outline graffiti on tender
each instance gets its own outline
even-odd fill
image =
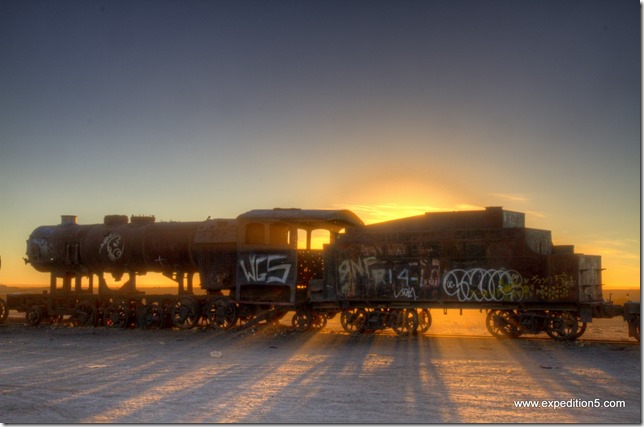
[[[382,268],[370,268],[373,264],[377,263],[376,257],[371,256],[369,257],[361,258],[356,261],[350,259],[346,259],[341,262],[338,269],[340,282],[343,283],[351,283],[356,276],[364,276],[373,280],[377,284],[384,282],[384,278],[385,270]]]
[[[420,282],[418,275],[411,272],[409,268],[403,268],[396,274],[396,279],[394,282],[393,277],[394,272],[392,269],[388,269],[389,281],[392,285],[393,295],[394,299],[404,298],[407,299],[412,299],[416,300],[417,296],[415,288],[417,288]],[[416,270],[418,263],[413,262],[408,265]]]
[[[427,260],[421,260],[421,283],[420,292],[422,298],[438,298],[440,290],[441,278],[440,259],[431,259],[431,263]]]
[[[417,289],[423,281],[418,262],[407,262],[400,264],[389,265],[373,256],[367,256],[356,259],[346,259],[341,261],[338,266],[339,290],[344,295],[355,296],[358,282],[372,296],[384,297],[391,296],[396,299],[418,299]]]
[[[393,295],[395,299],[403,298],[416,300],[417,298],[416,292],[414,288],[408,285],[404,285],[398,290],[396,290],[396,286],[394,284],[393,291]]]
[[[348,295],[354,295],[357,288],[356,280],[360,277],[365,277],[373,287],[379,286],[384,280],[385,270],[382,268],[372,268],[373,264],[377,263],[376,257],[371,256],[356,259],[346,259],[340,262],[338,268],[340,289],[343,294]]]
[[[121,235],[112,233],[109,233],[103,240],[99,248],[99,255],[105,249],[109,260],[114,261],[118,260],[122,256],[124,249],[124,244]]]
[[[440,286],[440,261],[437,259],[432,259],[430,267],[428,266],[426,261],[422,260],[423,270],[423,286],[427,286],[429,287],[436,288]]]
[[[457,297],[459,301],[493,302],[502,301],[521,301],[524,296],[524,286],[522,276],[517,272],[512,270],[498,269],[490,269],[475,268],[467,270],[457,269],[449,271],[443,276],[443,289],[447,295]]]
[[[543,277],[535,276],[530,281],[531,285],[535,288],[535,294],[539,297],[548,301],[561,300],[567,298],[569,295],[569,291],[575,287],[575,281],[572,275],[565,273],[560,274],[549,277]]]
[[[240,266],[247,281],[257,283],[275,283],[286,284],[287,282],[292,265],[282,261],[288,257],[285,255],[249,255],[247,259],[240,259]]]

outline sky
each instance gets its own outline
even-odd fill
[[[413,0],[295,0],[102,0],[1,0],[0,15],[0,284],[49,284],[49,277],[24,264],[27,236],[38,226],[59,224],[61,214],[77,215],[79,224],[101,223],[105,214],[154,215],[158,221],[200,221],[208,218],[231,218],[256,208],[351,209],[367,223],[437,211],[470,210],[493,206],[525,213],[527,227],[550,230],[555,244],[574,244],[577,252],[602,256],[604,288],[640,287],[641,149],[641,9],[638,0]]]

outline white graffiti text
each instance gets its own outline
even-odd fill
[[[245,276],[247,281],[263,283],[286,283],[292,266],[290,263],[282,263],[281,260],[288,258],[284,255],[250,255],[247,260],[240,260],[240,266]]]

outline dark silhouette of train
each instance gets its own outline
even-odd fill
[[[60,225],[37,227],[27,241],[27,261],[37,270],[50,274],[50,291],[40,294],[8,294],[7,308],[25,312],[28,323],[35,325],[46,319],[69,319],[79,326],[93,326],[159,328],[164,327],[191,328],[201,322],[219,330],[279,320],[290,313],[292,326],[300,330],[323,327],[328,319],[338,314],[346,332],[368,332],[391,328],[401,336],[426,331],[431,325],[431,309],[487,309],[486,326],[493,335],[514,337],[544,332],[556,340],[573,340],[579,338],[593,318],[623,316],[629,327],[629,335],[639,340],[639,301],[617,305],[603,299],[601,256],[575,253],[573,245],[553,245],[550,231],[526,228],[524,214],[492,207],[476,211],[438,212],[367,225],[349,210],[312,210],[290,209],[252,210],[232,219],[211,219],[195,222],[156,222],[153,216],[106,215],[103,224],[78,225],[75,216],[63,216]],[[158,272],[177,283],[177,295],[147,295],[136,288],[136,277],[151,272]],[[116,282],[125,281],[118,289],[105,278],[109,273]],[[199,277],[200,292],[193,288],[195,274]]]

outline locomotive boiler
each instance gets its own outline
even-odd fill
[[[82,280],[85,276],[91,280],[94,275],[98,275],[100,291],[107,290],[104,274],[109,272],[118,282],[125,273],[129,278],[121,290],[136,291],[136,276],[152,272],[158,272],[182,283],[184,278],[188,280],[190,290],[191,278],[197,269],[191,251],[196,230],[201,222],[176,222],[156,223],[154,216],[132,216],[130,221],[126,215],[106,215],[103,224],[89,225],[78,225],[74,215],[62,215],[60,224],[56,226],[41,226],[34,230],[27,241],[27,261],[38,271],[51,273],[52,281],[62,280],[63,290],[70,291],[73,281],[76,289],[83,289]],[[89,289],[93,290],[93,279]]]
[[[324,327],[327,319],[339,314],[342,326],[349,332],[362,332],[392,328],[401,336],[427,330],[431,324],[431,309],[487,309],[486,326],[493,335],[514,337],[545,332],[558,341],[579,338],[592,318],[623,316],[629,325],[629,334],[639,339],[639,303],[630,303],[626,308],[603,300],[600,256],[576,253],[572,245],[553,245],[551,231],[526,228],[524,214],[492,206],[483,210],[433,213],[367,225],[349,210],[262,209],[249,211],[234,218],[187,222],[155,222],[155,217],[108,215],[102,224],[78,225],[75,216],[63,216],[60,225],[37,227],[27,241],[27,261],[39,271],[50,274],[50,290],[44,294],[9,294],[8,307],[25,312],[30,325],[48,318],[69,317],[76,325],[125,327],[135,325],[146,328],[165,327],[190,328],[202,321],[217,329],[279,319],[291,312],[293,326],[301,330]],[[151,272],[163,274],[177,283],[177,295],[147,295],[136,288],[136,277]],[[106,274],[118,281],[127,274],[127,281],[119,288],[107,283]],[[193,277],[198,277],[200,290],[193,288]]]

